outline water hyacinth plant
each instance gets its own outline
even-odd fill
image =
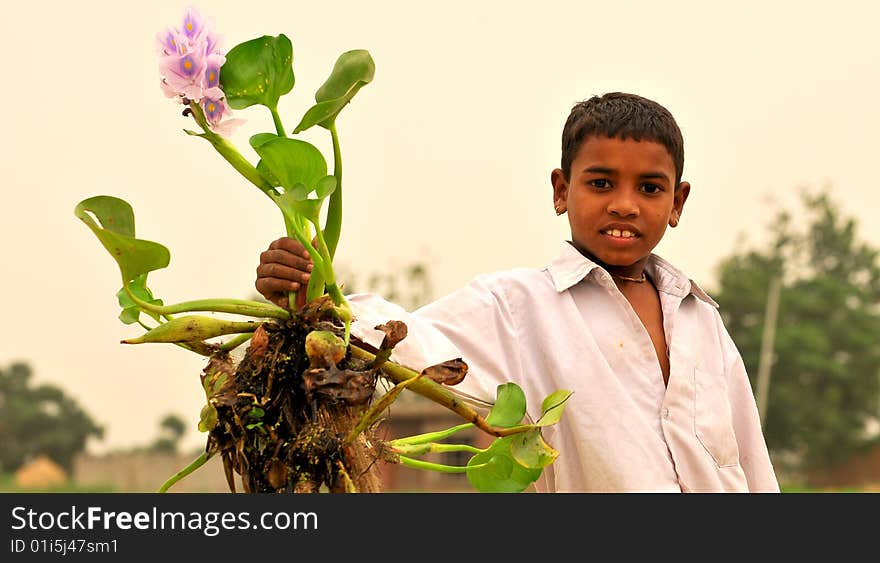
[[[351,337],[352,312],[335,278],[333,262],[342,227],[342,162],[336,119],[362,87],[372,82],[375,67],[368,50],[344,51],[289,137],[278,111],[278,101],[295,86],[292,43],[285,35],[256,37],[224,52],[220,36],[195,8],[187,8],[180,23],[157,34],[161,91],[184,107],[182,114],[196,127],[184,133],[207,141],[239,174],[271,200],[280,212],[286,234],[299,240],[310,254],[315,267],[308,287],[290,295],[288,310],[266,302],[221,298],[192,300],[169,305],[154,295],[148,285],[148,273],[169,266],[171,254],[164,245],[136,237],[133,209],[126,201],[107,195],[93,196],[78,203],[74,214],[87,225],[119,266],[122,287],[117,294],[123,324],[142,326],[144,334],[121,341],[127,344],[162,343],[178,346],[208,358],[200,377],[206,398],[197,427],[208,435],[204,453],[160,487],[163,492],[217,454],[221,456],[230,490],[236,492],[236,474],[246,492],[379,492],[382,488],[376,460],[397,463],[421,470],[463,472],[477,491],[524,491],[559,454],[541,437],[541,428],[558,422],[570,393],[561,389],[543,400],[541,418],[526,424],[526,399],[521,389],[511,382],[498,387],[495,403],[485,418],[452,388],[467,375],[467,366],[459,357],[418,372],[389,360],[395,345],[406,337],[406,324],[395,320],[378,327],[386,336],[378,349]],[[419,393],[458,414],[465,422],[449,429],[386,441],[375,431],[403,391]],[[254,133],[248,143],[258,159],[254,165],[229,139],[230,133],[246,122],[233,112],[260,105],[271,113],[275,131]],[[319,148],[294,136],[315,126],[328,130],[333,145],[333,172]],[[456,433],[474,426],[495,438],[486,449],[446,441]],[[460,467],[424,461],[421,457],[432,452],[472,452],[470,462]],[[246,350],[239,362],[230,353],[240,347]],[[387,391],[376,391],[379,380],[387,382]],[[214,313],[246,317],[235,321]]]

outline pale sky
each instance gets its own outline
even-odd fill
[[[259,36],[286,34],[293,42],[296,88],[278,106],[286,128],[292,131],[341,52],[367,48],[376,63],[376,75],[337,119],[344,160],[344,223],[337,264],[367,272],[426,260],[437,297],[461,286],[476,274],[519,266],[541,267],[555,257],[560,242],[569,236],[566,220],[553,214],[549,176],[559,162],[559,138],[567,113],[575,102],[610,91],[629,91],[657,100],[676,116],[685,138],[685,177],[693,186],[679,228],[670,230],[656,250],[712,292],[718,262],[737,248],[742,234],[759,243],[776,201],[793,206],[800,191],[828,185],[845,212],[859,219],[859,238],[880,247],[880,191],[876,175],[880,121],[880,48],[875,37],[880,4],[871,1],[803,2],[602,2],[549,0],[519,8],[516,2],[317,2],[204,0],[193,4],[213,20],[227,47]],[[5,133],[0,141],[3,212],[0,228],[5,323],[0,324],[0,367],[24,360],[34,368],[36,381],[59,384],[107,429],[105,439],[88,445],[95,452],[153,441],[163,415],[174,412],[190,424],[183,443],[189,448],[205,444],[195,427],[204,397],[198,377],[204,358],[170,345],[124,346],[118,342],[143,331],[117,321],[117,266],[73,211],[78,201],[101,193],[123,198],[134,206],[138,236],[162,243],[171,250],[171,266],[150,275],[152,291],[168,303],[211,297],[252,298],[258,254],[285,230],[274,205],[226,164],[207,143],[181,132],[193,124],[161,92],[153,36],[166,25],[176,25],[188,2],[162,1],[137,10],[126,3],[86,0],[78,2],[22,2],[6,8],[0,27],[4,77],[0,95]],[[254,163],[246,138],[273,128],[268,113],[255,106],[237,113],[248,121],[232,139]],[[301,137],[314,143],[332,160],[328,134],[318,128]]]

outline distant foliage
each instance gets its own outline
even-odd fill
[[[13,472],[25,463],[41,454],[46,455],[70,473],[74,457],[85,449],[88,438],[94,437],[99,439],[103,437],[103,431],[79,405],[59,388],[52,385],[34,385],[31,380],[32,372],[30,367],[23,363],[14,363],[6,369],[0,368],[0,447],[0,471]]]
[[[359,276],[357,272],[349,271],[343,266],[336,266],[341,273],[340,278],[350,280],[345,284],[344,289],[347,294],[363,292],[375,293],[394,303],[410,311],[428,303],[433,299],[433,287],[428,265],[422,262],[414,261],[400,268],[377,271]]]
[[[160,435],[153,443],[149,449],[153,451],[175,453],[178,451],[180,441],[186,430],[186,424],[182,418],[173,414],[169,414],[162,418],[159,424],[160,430]]]
[[[876,423],[880,409],[880,267],[879,250],[857,240],[855,220],[845,217],[827,192],[803,196],[803,209],[793,213],[781,210],[768,227],[775,238],[770,249],[746,250],[725,259],[720,266],[720,291],[717,296],[725,322],[744,359],[755,389],[768,288],[772,276],[782,276],[772,369],[764,424],[768,445],[777,460],[790,460],[794,468],[809,472],[829,467],[877,441],[876,434],[868,431]]]

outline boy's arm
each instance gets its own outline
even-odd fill
[[[779,485],[770,458],[763,433],[755,398],[742,358],[729,335],[722,325],[722,336],[727,368],[726,375],[734,429],[739,453],[739,462],[745,474],[750,492],[780,492]]]
[[[352,325],[352,333],[371,344],[370,339],[381,342],[382,334],[377,331],[371,337],[370,328],[391,320],[400,320],[408,326],[408,335],[394,349],[391,359],[416,371],[451,359],[460,358],[468,365],[468,373],[463,381],[453,388],[484,401],[493,402],[498,384],[520,380],[521,370],[517,348],[516,324],[511,319],[506,301],[486,278],[478,277],[465,286],[412,312],[372,294],[357,294],[348,296],[349,302],[358,321]]]

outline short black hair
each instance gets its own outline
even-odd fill
[[[632,138],[638,141],[643,139],[656,142],[665,146],[672,158],[676,171],[676,189],[681,181],[684,161],[683,136],[672,114],[664,107],[656,102],[637,95],[619,92],[613,92],[598,96],[594,96],[573,106],[564,126],[562,136],[562,153],[561,168],[567,182],[571,178],[571,165],[583,141],[590,136],[601,135],[611,138]]]

